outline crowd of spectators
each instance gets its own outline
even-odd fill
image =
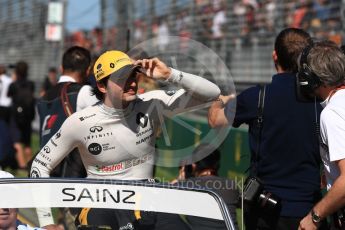
[[[127,26],[131,29],[131,44],[134,45],[153,37],[157,38],[157,44],[160,49],[164,49],[169,41],[169,35],[179,36],[181,40],[179,48],[183,49],[187,46],[187,42],[189,38],[199,41],[215,50],[217,52],[222,49],[224,41],[232,45],[246,46],[266,44],[271,44],[275,35],[281,28],[288,27],[301,28],[309,32],[314,37],[321,39],[329,39],[339,44],[342,42],[341,29],[341,21],[340,0],[315,0],[289,1],[281,3],[273,0],[243,0],[230,3],[224,0],[218,0],[214,1],[206,0],[196,0],[182,6],[171,7],[170,11],[166,14],[162,15],[157,12],[152,19],[145,14],[144,18],[136,18],[132,20],[132,24]],[[115,26],[107,28],[105,32],[100,28],[95,28],[90,31],[76,31],[69,34],[66,38],[66,46],[79,45],[91,50],[97,55],[104,49],[116,48],[116,34],[120,29]]]

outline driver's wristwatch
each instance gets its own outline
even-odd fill
[[[318,224],[321,222],[321,218],[318,214],[317,215],[313,209],[311,211],[311,215],[313,223]]]

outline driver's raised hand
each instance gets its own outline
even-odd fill
[[[171,74],[171,69],[163,62],[157,58],[153,58],[151,59],[144,59],[135,61],[134,65],[140,65],[143,69],[145,72],[146,76],[157,80],[165,80],[169,78]]]

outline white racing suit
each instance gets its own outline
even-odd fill
[[[168,81],[176,84],[182,88],[174,92],[168,92],[161,90],[156,90],[140,95],[123,110],[111,108],[101,103],[77,112],[70,116],[63,124],[60,129],[39,152],[33,162],[30,174],[31,177],[48,177],[53,168],[74,148],[78,148],[89,178],[117,179],[134,180],[152,178],[155,147],[155,131],[159,128],[164,128],[164,118],[198,107],[217,98],[220,93],[219,87],[209,81],[198,76],[172,69],[172,73]]]

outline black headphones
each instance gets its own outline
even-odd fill
[[[340,48],[344,54],[345,56],[345,44],[340,47]]]
[[[310,93],[317,88],[322,85],[322,83],[320,79],[310,68],[307,63],[307,59],[310,51],[314,46],[313,45],[309,45],[303,49],[300,59],[300,68],[297,75],[297,78],[299,86]]]

